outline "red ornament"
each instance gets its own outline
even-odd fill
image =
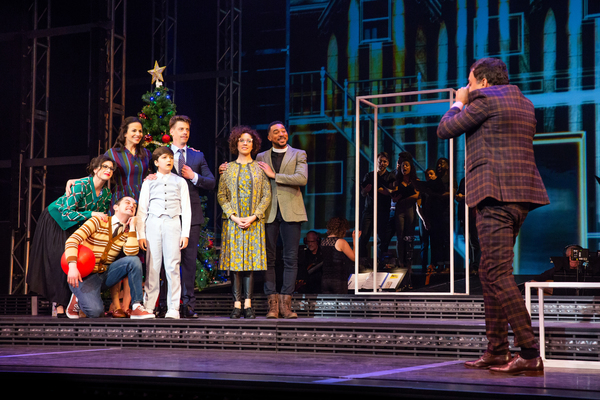
[[[147,117],[145,113],[140,113],[139,116],[141,119],[147,119]]]
[[[148,134],[149,135],[145,135],[144,138],[144,140],[149,143],[150,142],[152,141],[152,136]]]
[[[207,247],[208,249],[212,249],[214,244],[213,245],[213,240],[211,239],[209,239]]]
[[[77,267],[80,273],[82,278],[84,278],[90,274],[93,270],[95,266],[95,255],[91,249],[83,245],[79,245],[78,250],[77,263]],[[69,267],[64,252],[61,258],[61,266],[64,272],[68,274]]]
[[[170,135],[166,134],[162,136],[162,142],[164,143],[168,143],[172,140],[171,139]]]

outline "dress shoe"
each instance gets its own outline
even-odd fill
[[[182,306],[181,315],[184,318],[188,318],[195,319],[199,317],[198,315],[190,305],[185,305],[187,306]]]
[[[513,375],[517,375],[523,373],[526,375],[531,376],[543,375],[544,366],[541,357],[536,357],[536,358],[527,360],[522,358],[518,353],[510,362],[504,365],[491,367],[489,369],[491,372],[502,373]]]
[[[256,317],[254,309],[251,307],[249,307],[244,309],[244,318],[247,319],[255,319]]]
[[[486,369],[491,366],[498,366],[508,364],[511,360],[511,356],[510,352],[500,355],[494,355],[486,351],[479,359],[473,361],[469,361],[465,362],[465,366],[469,368],[473,368]]]
[[[240,308],[234,307],[230,315],[230,318],[233,319],[238,319],[241,317],[242,313],[242,309]]]
[[[168,310],[167,307],[163,306],[159,306],[159,308],[155,311],[156,317],[157,318],[165,318]]]
[[[128,316],[123,310],[119,308],[120,309],[113,310],[112,313],[112,317],[115,318],[127,318]]]

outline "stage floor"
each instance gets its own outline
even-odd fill
[[[260,394],[285,395],[285,399],[306,398],[319,398],[342,395],[346,398],[461,398],[518,398],[527,397],[600,399],[600,370],[546,368],[544,376],[538,377],[496,375],[486,370],[467,370],[458,359],[382,357],[347,355],[322,355],[201,350],[108,348],[31,346],[0,346],[0,373],[2,381],[14,388],[21,387],[28,393],[50,394],[54,392],[65,393],[71,389],[88,398],[98,398],[117,393],[123,398],[254,398]]]

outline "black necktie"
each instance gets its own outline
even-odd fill
[[[113,231],[113,238],[117,236],[118,235],[121,224],[122,223],[118,222],[115,225],[115,227]]]

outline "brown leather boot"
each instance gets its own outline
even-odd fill
[[[278,294],[271,294],[273,295],[268,295],[268,312],[266,316],[266,318],[271,319],[277,319],[279,316],[279,301]]]
[[[297,318],[297,314],[292,311],[291,308],[291,299],[292,299],[291,295],[279,295],[279,311],[282,317],[286,319],[293,319]]]

